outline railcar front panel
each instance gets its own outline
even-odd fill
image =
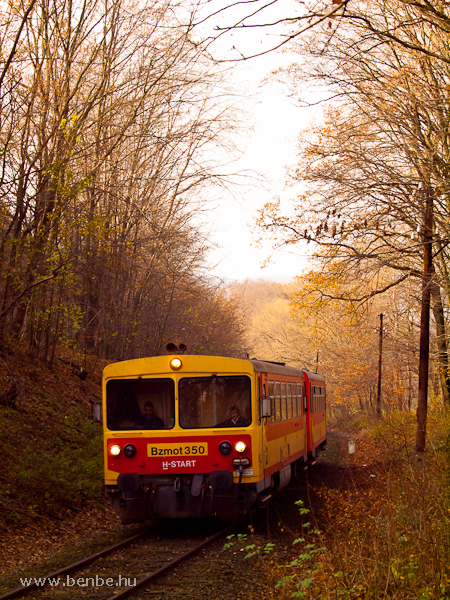
[[[146,434],[139,438],[130,435],[108,440],[106,448],[107,463],[106,470],[106,482],[113,485],[117,480],[118,474],[129,471],[136,472],[139,476],[151,473],[155,475],[205,473],[209,473],[215,470],[228,470],[235,473],[236,469],[233,464],[233,460],[247,457],[249,463],[246,469],[246,476],[253,470],[254,459],[252,455],[252,436],[246,433],[239,434],[220,431],[218,436],[216,431],[208,435],[178,436],[167,437],[162,434],[155,434],[150,437]],[[118,455],[111,455],[111,447],[118,444],[124,449],[134,447],[133,456],[129,457],[122,452]],[[219,445],[224,442],[228,442],[231,447],[230,453],[225,456],[219,451]],[[234,448],[239,441],[246,443],[246,448],[242,453],[238,453]],[[234,477],[239,479],[239,472]]]

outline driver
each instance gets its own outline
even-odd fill
[[[164,429],[164,424],[162,420],[154,414],[154,409],[152,401],[147,401],[144,406],[144,414],[139,416],[134,425],[135,429]]]
[[[224,421],[218,424],[217,427],[245,427],[249,425],[249,420],[240,415],[240,411],[236,405],[233,405],[229,407],[230,417]]]

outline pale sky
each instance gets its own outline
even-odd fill
[[[283,57],[269,56],[252,60],[239,65],[239,77],[245,78],[252,93],[258,92],[259,99],[243,103],[248,109],[255,130],[244,134],[238,144],[245,154],[239,162],[239,168],[261,173],[266,179],[265,186],[250,185],[245,190],[239,187],[232,189],[235,199],[231,197],[223,198],[215,214],[215,234],[213,240],[223,248],[212,254],[212,261],[220,263],[213,269],[213,274],[226,279],[241,280],[248,279],[265,279],[289,281],[306,267],[305,247],[290,247],[289,251],[277,251],[268,267],[262,268],[262,264],[272,253],[270,239],[260,249],[254,242],[262,233],[253,231],[257,212],[264,204],[278,196],[287,200],[295,196],[294,190],[285,187],[286,167],[295,164],[298,134],[312,114],[313,110],[296,107],[293,101],[286,97],[282,85],[275,83],[259,87],[264,76],[281,63]]]
[[[296,163],[297,141],[300,132],[312,117],[318,115],[318,110],[295,107],[295,102],[286,96],[284,86],[269,75],[277,68],[289,65],[296,57],[280,52],[272,52],[264,56],[237,63],[232,79],[239,93],[248,95],[249,99],[241,103],[248,115],[248,122],[253,131],[245,131],[235,140],[243,154],[235,170],[258,172],[266,178],[265,185],[234,186],[228,194],[221,196],[214,214],[212,242],[222,247],[211,254],[212,274],[227,280],[262,279],[289,281],[306,267],[307,261],[305,254],[307,246],[290,247],[289,251],[276,251],[269,265],[262,269],[262,264],[272,253],[270,239],[266,240],[262,247],[257,247],[254,242],[261,232],[255,232],[254,228],[257,212],[267,202],[279,197],[286,202],[295,196],[294,190],[285,187],[286,167]],[[249,56],[276,45],[283,39],[279,34],[284,33],[285,29],[250,28],[227,33],[211,46],[210,50],[216,58],[236,58],[242,55]],[[302,7],[293,0],[279,0],[275,5],[263,3],[267,8],[255,17],[256,22],[278,21],[280,14],[298,14]],[[212,36],[217,25],[230,25],[250,10],[248,3],[233,3],[234,16],[227,11],[201,25],[204,37]],[[207,0],[204,5],[205,14],[212,15],[219,7],[229,5],[226,0]],[[267,78],[272,83],[262,86],[263,79]],[[258,5],[252,3],[252,11]]]

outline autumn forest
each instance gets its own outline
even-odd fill
[[[226,176],[219,173],[220,155],[229,149],[229,134],[237,121],[230,105],[217,91],[221,85],[221,73],[195,43],[190,31],[189,13],[173,3],[91,2],[33,2],[26,13],[22,5],[2,4],[1,143],[1,258],[1,335],[17,337],[51,363],[55,347],[60,344],[110,359],[122,359],[159,353],[166,342],[179,334],[190,340],[192,351],[220,352],[219,344],[213,349],[210,338],[222,338],[230,353],[238,351],[228,334],[232,308],[226,293],[206,277],[205,262],[208,243],[199,218],[207,199],[205,190],[226,184]]]
[[[274,290],[272,284],[226,285],[208,276],[209,235],[201,217],[213,195],[234,184],[232,169],[224,169],[225,157],[232,152],[242,120],[231,93],[226,92],[226,72],[215,59],[208,40],[201,40],[195,27],[198,8],[170,3],[89,2],[59,2],[3,5],[1,93],[1,336],[17,338],[51,365],[57,346],[71,347],[79,359],[88,352],[111,361],[161,353],[169,340],[187,341],[191,352],[243,356],[250,354],[314,368],[317,362],[331,382],[331,405],[349,402],[362,410],[375,410],[379,347],[379,315],[383,313],[383,401],[386,406],[410,410],[416,400],[426,205],[432,203],[432,263],[429,274],[432,318],[429,386],[433,401],[449,404],[450,380],[448,374],[448,138],[448,16],[440,3],[380,2],[367,6],[349,2],[308,6],[286,25],[285,36],[296,62],[272,75],[285,83],[299,103],[323,103],[323,119],[300,134],[297,164],[287,166],[292,202],[282,206],[274,189],[273,201],[260,208],[256,233],[274,246],[304,245],[311,256],[310,267],[298,275],[296,283]],[[261,30],[270,32],[271,24],[262,17]]]
[[[301,566],[270,564],[272,597],[443,600],[450,593],[448,497],[450,377],[450,4],[442,0],[308,0],[279,8],[275,18],[259,0],[220,4],[174,0],[0,0],[0,260],[0,449],[5,459],[0,498],[0,528],[4,531],[47,516],[49,497],[53,513],[98,502],[102,466],[101,437],[91,423],[91,406],[99,394],[101,367],[110,362],[163,354],[167,343],[186,343],[189,353],[258,358],[316,371],[326,378],[329,425],[361,441],[362,457],[346,463],[349,487],[324,491],[321,506],[332,515],[322,541]],[[234,63],[277,52],[286,59],[270,76],[300,110],[316,106],[316,115],[298,135],[295,163],[286,165],[284,190],[275,189],[253,217],[254,241],[274,251],[291,249],[308,255],[308,262],[285,284],[264,281],[264,270],[243,282],[211,275],[210,211],[228,197],[244,198],[244,186],[264,178],[239,172],[240,139],[249,134],[248,116],[228,77]],[[222,39],[257,29],[270,46],[223,56]],[[374,456],[379,469],[368,485],[365,469]],[[425,448],[430,476],[423,476]]]

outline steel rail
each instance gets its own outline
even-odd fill
[[[45,576],[26,579],[33,579],[33,583],[13,589],[1,595],[0,596],[0,600],[7,600],[21,596],[26,594],[32,590],[42,588],[45,586],[34,583],[37,580],[46,580],[78,570],[100,558],[128,545],[147,534],[149,530],[148,528],[118,543],[90,556],[80,560],[52,573]]]
[[[130,586],[118,593],[105,599],[107,600],[114,600],[126,598],[135,593],[139,589],[140,589],[172,569],[179,564],[193,556],[210,544],[235,528],[236,524],[233,524],[228,527],[211,536],[193,548],[158,569],[149,575],[139,580],[136,585]]]

